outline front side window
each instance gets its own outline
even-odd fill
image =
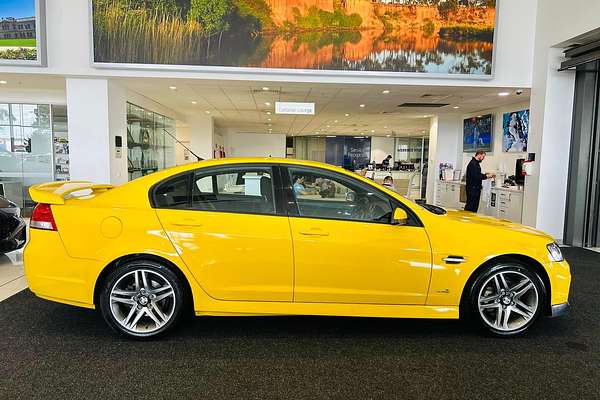
[[[241,167],[207,173],[199,171],[195,176],[192,188],[192,207],[197,210],[259,214],[275,214],[274,189],[271,168],[257,167]]]
[[[288,168],[289,174],[292,185],[292,191],[298,207],[299,215],[304,217],[336,219],[367,222],[390,223],[392,215],[392,207],[389,199],[368,186],[351,178],[328,172],[301,168]]]

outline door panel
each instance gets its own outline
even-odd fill
[[[178,252],[201,286],[211,297],[222,300],[275,301],[292,301],[293,283],[293,262],[289,223],[287,217],[244,214],[189,210],[180,210],[158,209],[157,213],[165,230]]]
[[[384,304],[425,304],[427,295],[431,272],[431,253],[429,241],[424,228],[386,224],[304,218],[290,218],[294,247],[296,271],[294,300],[300,302],[328,302]]]

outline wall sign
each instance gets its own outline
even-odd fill
[[[46,61],[45,56],[45,5],[44,0],[2,0],[0,3],[0,65],[45,65]]]
[[[276,114],[304,115],[315,115],[315,103],[310,103],[288,102],[276,102],[275,106],[275,110]]]
[[[491,77],[496,25],[496,0],[342,0],[211,0],[154,0],[150,1],[90,0],[93,4],[94,62],[98,64],[122,64],[187,67],[191,66],[220,70],[226,68],[276,69],[314,71],[332,71],[396,73],[416,73],[427,76],[452,75]]]

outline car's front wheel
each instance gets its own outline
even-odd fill
[[[185,301],[185,293],[177,275],[167,267],[152,261],[140,260],[126,263],[118,267],[108,275],[99,297],[99,304],[102,315],[108,325],[118,332],[130,338],[151,338],[163,334],[174,326],[181,317]]]
[[[470,292],[470,308],[471,316],[478,320],[481,325],[492,333],[503,336],[510,336],[522,333],[532,325],[542,312],[546,303],[546,289],[539,275],[522,265],[514,263],[503,263],[494,266],[482,272],[473,283]]]

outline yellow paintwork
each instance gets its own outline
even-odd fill
[[[94,309],[96,283],[103,270],[120,257],[147,254],[167,260],[182,272],[190,286],[197,315],[282,315],[290,314],[430,318],[458,318],[461,296],[467,280],[480,265],[496,256],[517,254],[531,258],[543,266],[550,280],[551,304],[567,303],[571,278],[568,263],[550,261],[546,245],[554,240],[543,233],[521,225],[459,211],[450,211],[445,215],[435,215],[383,187],[377,187],[403,203],[421,219],[424,227],[379,224],[294,217],[177,210],[156,210],[150,207],[148,192],[153,185],[170,176],[193,169],[236,163],[269,163],[311,166],[346,174],[371,185],[377,185],[371,181],[330,165],[314,162],[283,159],[244,158],[206,161],[161,171],[118,187],[85,183],[56,183],[34,186],[30,190],[33,200],[50,203],[59,232],[32,229],[24,254],[25,271],[31,290],[41,298]],[[464,256],[466,263],[448,266],[442,259],[450,255]],[[72,197],[72,192],[90,189],[91,193],[83,197]]]

